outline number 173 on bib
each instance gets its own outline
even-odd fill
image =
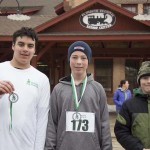
[[[94,132],[95,126],[95,113],[85,112],[81,112],[67,111],[66,114],[66,131],[77,132]]]

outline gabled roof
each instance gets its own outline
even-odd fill
[[[46,22],[57,16],[54,9],[55,6],[62,2],[62,0],[18,0],[20,4],[20,7],[27,8],[31,8],[32,10],[32,7],[39,7],[42,9],[35,13],[37,14],[32,15],[30,20],[24,21],[15,21],[7,19],[7,17],[5,16],[0,16],[0,36],[1,38],[5,36],[11,36],[15,31],[23,26],[32,27],[34,28],[45,22]],[[3,2],[1,4],[1,8],[11,8],[13,9],[17,7],[17,4],[15,0],[3,0]],[[25,11],[25,13],[29,13],[29,11],[26,11],[27,9]]]
[[[7,19],[6,15],[5,17],[0,16],[0,35],[3,36],[7,36],[12,35],[12,33],[21,27],[24,26],[35,28],[36,26],[41,24],[48,20],[49,20],[54,17],[52,16],[48,15],[50,16],[31,16],[31,19],[26,21],[15,21]]]
[[[97,4],[103,5],[103,6],[108,8],[114,12],[118,12],[117,13],[127,17],[131,19],[140,24],[142,24],[148,27],[150,26],[150,22],[148,21],[138,21],[133,19],[133,17],[135,14],[126,10],[119,6],[109,1],[113,1],[113,0],[108,1],[106,0],[89,0],[86,2],[70,10],[59,16],[57,16],[55,8],[60,5],[62,5],[62,0],[28,0],[22,1],[20,0],[20,6],[36,6],[43,7],[42,9],[33,16],[31,16],[31,19],[27,21],[13,21],[6,18],[8,17],[4,16],[0,16],[0,41],[3,37],[7,37],[5,39],[7,40],[9,36],[10,36],[18,29],[23,26],[31,27],[35,28],[37,32],[42,33],[42,31],[46,29],[51,28],[51,26],[58,24],[65,19],[70,17],[74,15],[83,10],[87,9],[87,8]],[[10,4],[6,6],[10,6],[13,7],[17,5],[13,2],[12,4],[12,0],[4,0],[2,4],[4,7],[6,3]],[[64,33],[64,35],[67,34],[69,33]]]
[[[111,2],[118,4],[138,4],[141,3],[139,4],[145,3],[149,3],[149,1],[145,0],[108,0]]]
[[[20,7],[21,13],[24,14],[33,14],[42,9],[42,6],[34,6],[32,7]],[[18,12],[17,11],[18,8],[17,7],[11,8],[13,7],[9,8],[5,9],[7,8],[3,9],[1,9],[0,17],[1,16],[6,16],[10,14],[14,14]]]
[[[110,9],[115,12],[119,13],[129,18],[133,19],[133,17],[135,14],[115,4],[107,0],[89,0],[84,3],[74,8],[69,11],[68,11],[61,15],[40,25],[36,27],[36,31],[38,32],[42,32],[41,31],[46,29],[47,28],[51,27],[52,25],[56,24],[65,19],[70,17],[75,14],[87,8],[92,6],[93,5],[98,3]],[[140,21],[134,20],[141,23],[147,26],[150,26],[150,21]]]
[[[42,6],[43,4],[43,0],[23,0],[18,0],[20,6],[31,6],[29,7],[34,6]],[[17,1],[15,0],[3,0],[1,3],[1,7],[13,7],[17,6]],[[48,1],[46,0],[44,0],[44,1]]]
[[[26,7],[24,8],[37,7],[43,7],[43,9],[38,13],[35,15],[47,15],[53,13],[53,14],[55,13],[54,8],[57,5],[63,1],[64,0],[18,0],[20,7],[22,8]],[[1,4],[0,5],[1,8],[14,8],[18,6],[16,0],[3,0]]]

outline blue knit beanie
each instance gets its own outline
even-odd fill
[[[90,46],[86,43],[82,41],[77,41],[73,43],[69,46],[68,51],[68,61],[70,61],[70,57],[72,53],[76,51],[80,51],[84,53],[85,53],[86,57],[87,55],[88,62],[89,64],[92,56],[92,52]]]

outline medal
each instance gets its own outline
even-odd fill
[[[12,92],[9,96],[9,101],[13,103],[16,103],[18,100],[18,95],[16,93]]]

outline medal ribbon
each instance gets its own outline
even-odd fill
[[[12,115],[12,109],[13,103],[17,102],[18,98],[17,94],[12,92],[9,96],[10,108],[10,113],[9,111],[10,115],[10,120],[9,129],[11,132],[12,128],[12,117],[13,113]]]
[[[78,98],[76,89],[74,79],[71,73],[71,80],[73,95],[74,99],[74,103],[76,111],[78,111],[81,100],[85,91],[85,90],[87,83],[87,75],[85,78],[83,82],[82,88],[81,91],[81,96],[78,102]]]
[[[10,100],[10,121],[9,130],[12,130],[12,102]]]

